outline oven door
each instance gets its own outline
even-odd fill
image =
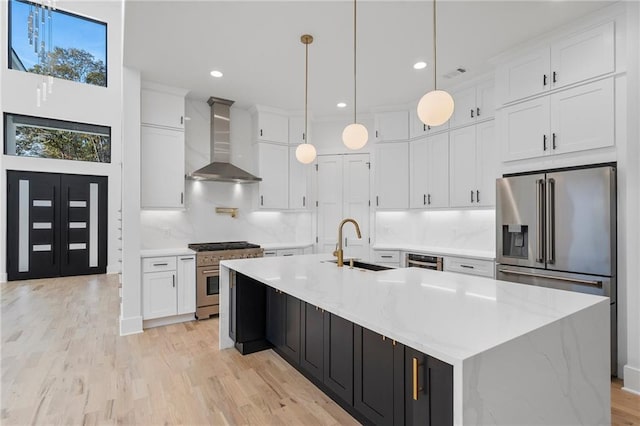
[[[214,305],[219,305],[219,293],[220,277],[219,266],[215,266],[197,267],[197,288],[196,299],[198,307]]]

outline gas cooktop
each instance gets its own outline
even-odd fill
[[[197,252],[210,251],[231,250],[246,249],[256,248],[260,248],[260,245],[255,244],[244,241],[236,241],[234,242],[223,242],[201,243],[189,244],[188,247],[193,250]]]

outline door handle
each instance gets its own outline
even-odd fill
[[[262,194],[260,197],[260,205],[262,206],[264,205],[263,201],[264,201]]]
[[[556,133],[554,133],[556,132],[552,133],[552,149],[555,150],[556,148]]]
[[[474,266],[461,264],[460,267],[470,269],[475,269],[475,267]]]
[[[474,201],[474,192],[472,189],[470,192],[470,198],[472,204]]]
[[[473,118],[474,118],[474,111],[472,108],[470,111],[470,117]]]
[[[428,205],[432,204],[431,203],[431,196],[429,193],[427,198]]]
[[[302,199],[303,202],[302,203],[303,207],[306,207],[306,196],[304,196],[302,197],[303,201]]]
[[[547,76],[545,73],[543,76],[543,86],[546,86],[547,84]]]
[[[153,266],[168,266],[168,263],[164,262],[166,263],[154,263]]]
[[[528,276],[536,278],[543,278],[561,281],[573,282],[574,283],[591,285],[600,288],[603,286],[603,282],[599,280],[586,280],[574,278],[565,277],[550,275],[544,275],[526,272],[516,271],[505,269],[498,269],[498,272],[506,274],[516,275],[523,276]]]
[[[476,109],[476,116],[479,117],[480,115],[480,109],[478,106]]]
[[[200,273],[204,275],[207,274],[219,273],[219,269],[215,269],[217,270],[205,270],[201,272]]]
[[[536,237],[536,262],[540,263],[544,263],[544,257],[542,241],[544,229],[543,228],[543,218],[542,211],[544,203],[544,195],[545,183],[543,179],[538,179],[536,182],[536,224],[537,228]]]
[[[379,206],[379,198],[380,197],[376,196],[376,206]]]
[[[479,194],[479,190],[476,190],[476,202],[480,203],[478,202],[480,202]]]
[[[557,72],[554,71],[552,74],[552,82],[555,83],[557,82]]]
[[[423,205],[426,205],[427,203],[427,195],[425,194],[423,194]]]
[[[547,136],[545,133],[543,136],[543,151],[546,151],[547,149]]]
[[[551,264],[555,264],[555,180],[551,178],[548,179],[547,200],[547,247],[546,251],[547,257],[547,263]]]
[[[413,400],[417,401],[419,399],[418,390],[419,390],[418,383],[418,359],[414,357],[412,359],[412,380]]]
[[[175,287],[175,275],[172,275],[172,285],[174,289]]]

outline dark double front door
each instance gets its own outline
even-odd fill
[[[105,273],[107,258],[107,177],[29,172],[7,171],[7,260],[8,280],[14,280]]]

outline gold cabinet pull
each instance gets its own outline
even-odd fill
[[[419,390],[418,385],[418,360],[415,356],[412,359],[412,382],[413,396],[413,400],[417,401],[418,399],[418,394]]]

